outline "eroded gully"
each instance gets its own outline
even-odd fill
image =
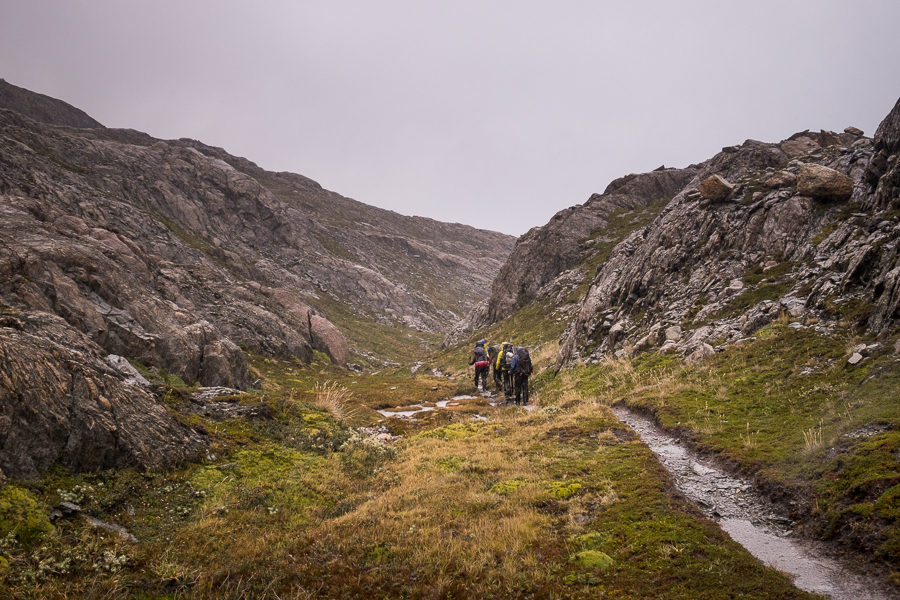
[[[762,563],[788,574],[798,588],[834,600],[888,600],[896,597],[896,593],[881,587],[871,578],[859,573],[840,561],[822,556],[814,543],[791,537],[791,520],[781,516],[772,503],[754,489],[749,481],[731,476],[697,454],[661,429],[649,418],[621,406],[611,409],[618,419],[629,426],[654,453],[668,471],[678,489],[707,516],[715,520],[730,537],[742,545]]]

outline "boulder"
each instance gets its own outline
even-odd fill
[[[700,195],[704,198],[714,202],[719,202],[727,200],[732,194],[734,190],[734,186],[719,175],[714,174],[703,181],[700,185]]]
[[[801,167],[798,178],[797,190],[800,194],[824,201],[837,201],[849,199],[853,192],[853,180],[847,176],[833,169],[818,164],[806,164]]]
[[[782,170],[774,173],[767,178],[764,183],[764,186],[771,189],[791,186],[795,184],[797,180],[797,176],[791,172]]]
[[[853,126],[849,126],[844,129],[844,132],[857,137],[862,137],[864,134],[863,130],[860,129]]]
[[[665,332],[665,339],[669,342],[676,342],[680,340],[682,336],[682,328],[679,326],[672,326],[667,328]]]
[[[795,139],[787,140],[781,143],[780,147],[785,154],[792,158],[804,155],[820,147],[812,138],[806,136],[802,136]]]
[[[688,356],[684,360],[685,363],[692,364],[699,362],[715,354],[715,351],[711,345],[704,343],[699,346]]]
[[[311,315],[309,319],[310,330],[314,348],[329,355],[334,363],[345,367],[349,348],[345,337],[331,322],[324,318],[317,315]]]
[[[823,147],[836,146],[841,146],[841,140],[839,136],[834,132],[823,130],[821,130],[818,137],[818,141],[819,145]]]

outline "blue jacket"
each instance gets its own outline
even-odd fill
[[[518,359],[518,353],[514,351],[512,360],[510,366],[510,374],[516,374],[516,370]]]

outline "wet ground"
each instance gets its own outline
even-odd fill
[[[888,600],[897,597],[895,592],[880,588],[871,578],[834,559],[823,556],[821,547],[815,543],[792,537],[792,521],[784,516],[762,495],[756,492],[749,481],[731,476],[708,461],[699,457],[677,439],[657,427],[649,418],[619,406],[612,409],[618,419],[629,426],[656,455],[669,472],[678,489],[705,514],[718,522],[721,528],[763,563],[789,575],[798,588],[824,596],[832,600]]]
[[[447,409],[462,405],[466,400],[476,400],[482,398],[487,399],[490,406],[495,407],[505,405],[512,405],[512,402],[507,400],[491,391],[486,391],[482,392],[478,392],[479,396],[467,395],[462,395],[456,396],[448,400],[443,400],[436,402],[434,406],[427,406],[420,404],[391,408],[375,411],[386,417],[414,419],[416,414],[438,409]],[[489,416],[478,414],[471,416],[471,420],[489,420]],[[528,410],[534,410],[535,406],[532,404],[522,407]]]

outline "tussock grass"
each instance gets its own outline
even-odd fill
[[[348,389],[338,384],[338,382],[326,382],[322,384],[316,383],[315,388],[315,398],[312,403],[313,407],[331,414],[339,421],[343,420],[348,417],[351,413],[349,406],[349,401],[352,394]]]

